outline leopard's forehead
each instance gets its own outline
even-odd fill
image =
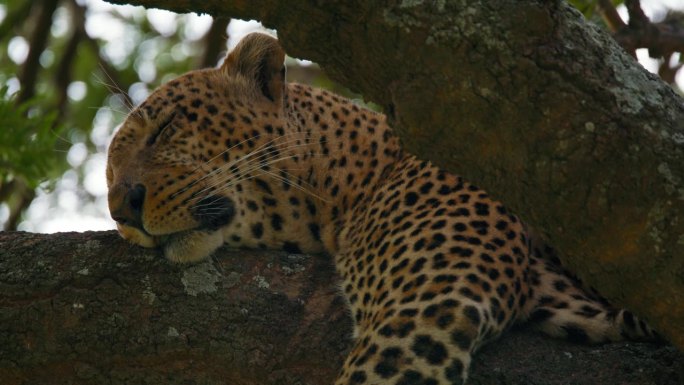
[[[191,156],[196,159],[209,159],[221,149],[229,148],[239,141],[246,140],[251,136],[259,136],[258,128],[265,126],[277,126],[273,121],[280,119],[279,109],[254,100],[249,93],[244,91],[245,86],[239,78],[228,77],[218,69],[205,69],[188,73],[172,80],[158,87],[135,109],[131,112],[115,137],[110,148],[116,149],[124,141],[131,151],[130,144],[147,154],[172,151]],[[162,144],[155,147],[146,146],[159,131]],[[262,123],[270,118],[270,124]],[[176,140],[165,140],[173,137]]]
[[[186,116],[197,118],[201,113],[216,114],[219,108],[211,102],[229,94],[225,88],[220,87],[219,76],[214,69],[207,69],[190,72],[161,85],[151,93],[148,97],[138,108],[147,119],[154,120],[167,109],[171,108]]]

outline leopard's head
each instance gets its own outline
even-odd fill
[[[239,221],[241,194],[246,194],[235,181],[243,171],[234,166],[235,160],[245,156],[263,141],[261,129],[266,126],[273,127],[283,118],[285,86],[284,73],[284,53],[276,39],[264,34],[251,34],[243,39],[219,68],[192,71],[160,86],[139,106],[129,114],[110,144],[106,174],[109,191],[108,198],[110,212],[122,237],[143,247],[161,247],[168,258],[175,261],[195,261],[205,257],[223,244],[225,229]]]

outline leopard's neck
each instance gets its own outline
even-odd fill
[[[336,252],[338,245],[337,238],[343,227],[349,225],[351,213],[369,197],[393,166],[403,155],[398,139],[386,122],[385,116],[362,107],[343,97],[326,91],[296,84],[290,84],[286,103],[289,125],[286,135],[290,135],[298,153],[305,159],[293,168],[299,168],[296,176],[302,180],[301,200],[305,203],[312,220],[319,228],[320,240],[328,252]]]

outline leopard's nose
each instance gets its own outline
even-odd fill
[[[110,214],[115,221],[123,225],[137,228],[144,231],[142,220],[142,214],[146,191],[146,187],[139,183],[133,186],[119,185],[109,190],[109,200]]]

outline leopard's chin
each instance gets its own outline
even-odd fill
[[[134,244],[147,248],[160,248],[163,252],[165,257],[171,261],[178,263],[189,263],[198,262],[208,257],[223,244],[224,240],[221,231],[215,231],[207,229],[196,229],[186,230],[168,234],[155,236],[148,234],[138,228],[117,224],[117,229],[121,237]]]
[[[155,237],[157,244],[163,251],[166,258],[173,262],[180,263],[190,263],[202,261],[208,257],[225,242],[221,231],[199,230],[188,230],[161,236]]]

